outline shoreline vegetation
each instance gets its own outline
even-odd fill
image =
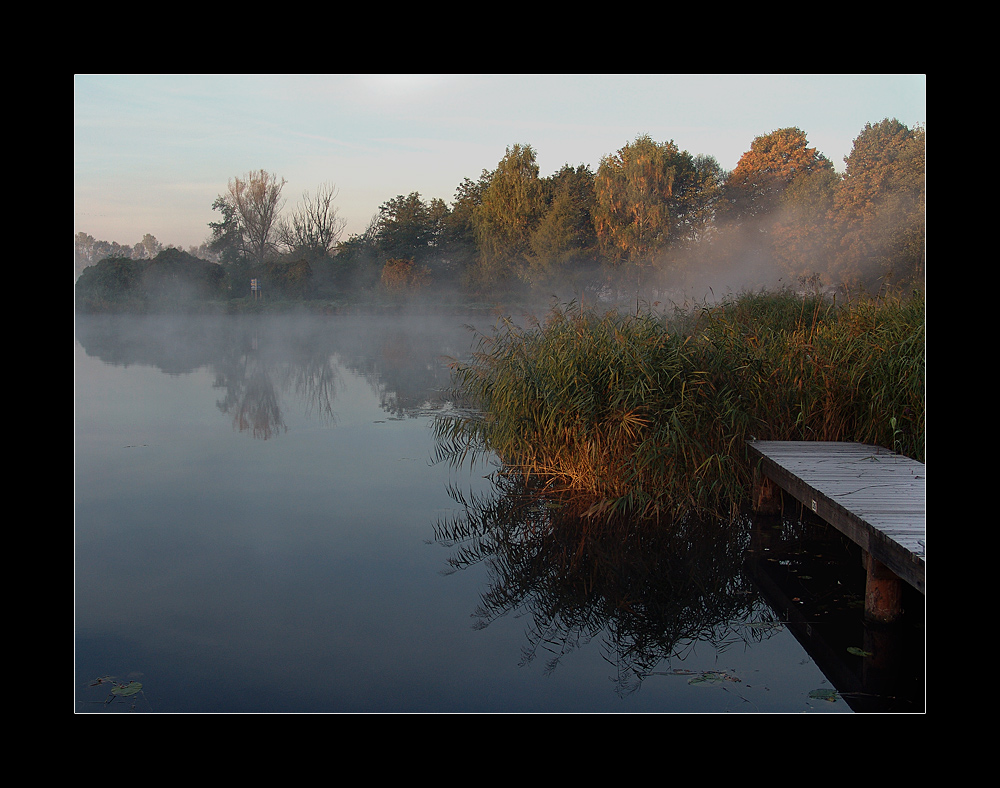
[[[470,361],[452,360],[455,391],[467,408],[435,421],[439,459],[458,464],[493,452],[502,461],[500,473],[513,474],[551,500],[569,500],[585,515],[608,519],[677,520],[688,516],[734,517],[748,502],[753,474],[746,448],[747,440],[848,440],[880,445],[924,462],[925,360],[924,294],[867,296],[845,302],[787,292],[746,293],[695,309],[664,312],[641,304],[628,312],[586,307],[574,302],[553,307],[543,319],[502,317],[489,334],[478,334],[476,351]]]

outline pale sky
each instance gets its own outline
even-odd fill
[[[795,125],[842,173],[844,160],[865,125],[893,117],[910,127],[926,122],[926,75],[560,75],[556,74],[470,75],[209,75],[76,75],[74,109],[74,233],[84,231],[97,239],[133,245],[149,232],[163,245],[197,246],[209,237],[208,223],[221,218],[210,206],[231,179],[261,168],[285,179],[286,213],[325,182],[337,185],[339,215],[348,221],[344,236],[363,232],[382,202],[414,192],[452,204],[458,184],[496,166],[514,143],[532,145],[543,178],[565,165],[587,164],[596,172],[601,160],[645,133],[658,142],[673,141],[681,150],[715,157],[723,168],[732,170],[755,137]]]

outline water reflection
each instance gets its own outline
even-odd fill
[[[322,424],[331,425],[336,421],[333,406],[337,388],[337,376],[333,358],[334,348],[330,338],[305,329],[301,323],[292,334],[283,328],[254,321],[233,334],[224,349],[225,355],[216,366],[215,386],[224,392],[217,405],[221,412],[232,415],[234,428],[265,440],[287,430],[280,404],[281,393],[293,392],[304,403],[307,417],[320,417]]]
[[[241,432],[249,432],[255,438],[267,440],[277,432],[287,431],[281,412],[278,394],[271,369],[259,351],[259,338],[256,329],[246,347],[236,348],[221,361],[216,372],[215,387],[221,389],[225,395],[216,403],[220,411],[233,416],[233,426]]]
[[[400,317],[337,316],[320,319],[167,318],[81,317],[76,336],[87,355],[78,384],[77,545],[78,658],[83,682],[108,674],[145,673],[158,710],[698,710],[718,707],[715,700],[687,695],[687,681],[658,678],[721,667],[744,680],[735,687],[762,710],[802,710],[805,694],[824,682],[790,634],[799,602],[776,603],[745,570],[744,553],[766,549],[746,524],[689,523],[672,530],[605,528],[511,476],[466,479],[448,497],[446,469],[421,461],[435,456],[427,423],[412,417],[453,410],[445,357],[467,354],[473,338],[457,318],[413,322]],[[440,578],[441,552],[426,544],[431,531],[446,548],[450,571],[470,569],[456,577]],[[192,686],[217,686],[218,699],[191,698]],[[818,702],[821,711],[842,711],[845,704]],[[470,633],[467,615],[474,610],[480,629]],[[618,696],[608,690],[608,662]],[[848,645],[867,645],[854,633]]]
[[[867,623],[862,614],[865,576],[859,547],[834,529],[804,512],[774,518],[748,514],[731,520],[687,519],[673,524],[599,519],[582,515],[589,504],[560,496],[500,464],[489,494],[465,497],[456,487],[450,492],[465,514],[436,524],[435,540],[453,550],[449,563],[453,571],[484,563],[491,581],[474,613],[481,629],[509,614],[525,615],[529,621],[522,665],[545,653],[550,672],[566,654],[600,636],[604,660],[616,666],[618,694],[633,693],[648,676],[688,673],[676,667],[696,645],[706,644],[720,654],[736,643],[754,644],[788,629],[836,689],[814,687],[818,702],[844,700],[855,711],[922,711],[924,670],[923,596],[917,592],[908,595],[909,617],[895,626]],[[447,444],[447,430],[439,430],[439,457],[458,464],[467,461]],[[715,680],[740,680],[723,672],[713,672]]]
[[[618,694],[631,693],[664,662],[683,661],[693,643],[707,643],[721,652],[735,643],[758,642],[782,628],[742,570],[749,532],[745,523],[690,520],[666,528],[640,523],[607,522],[580,516],[570,502],[553,498],[515,474],[497,473],[491,494],[466,497],[455,487],[451,494],[464,510],[464,515],[437,522],[435,540],[453,550],[449,562],[452,572],[485,562],[491,578],[474,613],[480,629],[513,612],[529,618],[522,665],[544,655],[547,671],[553,671],[565,655],[600,636],[604,658],[616,667]]]
[[[428,318],[416,319],[390,315],[371,318],[358,316],[308,317],[188,318],[180,322],[168,317],[95,316],[78,319],[77,338],[87,353],[113,365],[145,364],[176,375],[207,367],[214,371],[218,410],[231,418],[234,430],[265,441],[287,432],[286,411],[290,397],[301,403],[307,417],[318,418],[325,427],[336,424],[335,402],[338,394],[340,368],[359,375],[376,391],[382,409],[395,419],[418,415],[447,406],[448,371],[442,357],[463,353],[471,339],[461,324]]]
[[[857,712],[915,712],[924,711],[925,646],[923,594],[907,586],[903,595],[904,618],[889,625],[867,621],[863,614],[865,582],[865,570],[860,548],[833,528],[804,511],[793,517],[756,516],[753,520],[745,571],[805,650],[835,686],[839,697]]]

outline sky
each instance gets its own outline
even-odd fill
[[[336,186],[339,216],[346,220],[344,238],[364,231],[382,203],[417,191],[425,202],[437,197],[450,205],[461,182],[496,168],[510,145],[531,145],[543,178],[565,166],[589,165],[595,173],[601,161],[645,133],[658,142],[673,141],[682,151],[712,156],[727,170],[733,169],[756,137],[796,125],[840,173],[864,124],[894,118],[911,128],[926,121],[926,75],[811,75],[529,74],[173,75],[83,74],[74,76],[74,234],[83,231],[96,239],[133,245],[149,232],[164,246],[197,247],[211,235],[207,224],[221,217],[211,206],[232,179],[262,169],[286,180],[283,193],[286,214],[325,183]]]

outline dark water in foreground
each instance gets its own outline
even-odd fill
[[[462,319],[338,318],[80,318],[77,326],[75,468],[75,712],[782,712],[923,711],[923,631],[910,623],[887,634],[864,627],[858,605],[863,586],[859,554],[839,539],[821,540],[826,530],[793,521],[745,522],[732,533],[692,531],[629,545],[574,535],[549,540],[530,527],[543,512],[515,512],[485,465],[458,470],[434,461],[433,417],[450,409],[443,355],[464,356],[471,344]],[[114,683],[92,684],[105,676],[142,683],[142,693],[105,702]],[[915,622],[923,624],[922,598],[907,600]]]

